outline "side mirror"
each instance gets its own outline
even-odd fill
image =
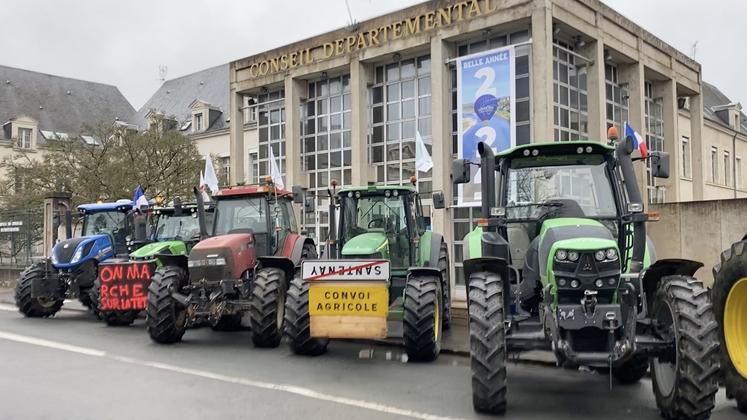
[[[438,209],[444,209],[445,207],[445,200],[443,192],[439,191],[437,191],[432,193],[433,208]]]
[[[470,180],[470,162],[466,159],[458,159],[452,162],[451,174],[452,184],[459,184],[468,183]]]
[[[650,163],[652,176],[656,178],[669,178],[669,155],[667,152],[657,151],[649,152]]]
[[[292,187],[293,202],[297,204],[303,204],[304,202],[304,191],[302,187],[297,185]]]
[[[306,199],[305,206],[305,211],[308,212],[313,212],[315,209],[315,198],[313,197],[309,197]]]

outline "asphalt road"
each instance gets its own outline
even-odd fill
[[[152,343],[145,332],[142,319],[129,328],[110,328],[84,312],[64,310],[52,319],[25,319],[10,305],[0,303],[0,419],[123,419],[286,418],[290,419],[489,418],[477,416],[472,410],[468,358],[444,354],[433,364],[402,363],[398,348],[368,346],[360,343],[334,342],[326,355],[314,358],[294,356],[284,345],[276,349],[254,349],[248,332],[220,333],[205,329],[187,331],[183,343],[167,346]],[[615,386],[610,392],[606,375],[519,363],[509,367],[509,419],[579,419],[586,418],[625,419],[659,419],[649,381],[632,386]],[[712,419],[744,419],[720,391]]]

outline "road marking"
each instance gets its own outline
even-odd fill
[[[0,339],[38,346],[96,357],[106,358],[120,362],[214,380],[257,388],[294,394],[308,398],[366,409],[383,413],[426,420],[457,420],[457,418],[440,416],[363,400],[337,396],[298,386],[279,384],[230,376],[202,370],[181,367],[169,364],[154,361],[140,360],[129,357],[112,354],[100,350],[72,345],[8,332],[0,331]],[[7,310],[1,303],[0,309]]]
[[[4,303],[0,303],[0,310],[4,311],[8,311],[15,312],[19,309],[14,305]]]

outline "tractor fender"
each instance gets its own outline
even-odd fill
[[[186,272],[188,272],[188,258],[186,255],[157,253],[153,256],[160,261],[163,266],[174,266],[182,268]]]
[[[434,232],[428,231],[420,238],[421,251],[420,252],[420,258],[423,267],[438,267],[438,263],[441,244],[443,241],[443,235]],[[429,248],[425,248],[427,244]]]
[[[702,262],[686,259],[661,259],[650,265],[643,273],[641,283],[647,301],[649,305],[653,302],[653,298],[660,280],[664,277],[672,275],[678,275],[693,276],[697,270],[704,266]]]
[[[298,235],[295,239],[289,258],[293,262],[294,266],[299,267],[301,263],[302,257],[303,247],[308,244],[315,247],[314,240],[310,238],[302,235]]]
[[[507,284],[508,278],[508,263],[505,259],[497,257],[478,257],[465,260],[463,262],[464,279],[468,282],[471,274],[484,271],[488,272],[497,273],[501,275],[504,282]]]
[[[437,276],[440,280],[442,274],[440,270],[436,267],[432,267],[428,266],[429,267],[412,267],[408,268],[407,275],[408,278],[412,276],[420,275],[421,274]]]
[[[254,278],[256,278],[257,273],[260,269],[267,268],[276,268],[280,269],[285,273],[286,279],[286,288],[290,281],[293,277],[296,265],[290,258],[283,256],[257,256],[257,264],[254,268]],[[304,244],[301,241],[301,246]]]

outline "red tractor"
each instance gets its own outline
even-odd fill
[[[306,203],[301,188],[295,188],[293,193],[268,185],[237,186],[223,189],[214,195],[215,205],[212,234],[208,237],[203,208],[202,195],[196,192],[202,240],[191,249],[189,255],[157,255],[162,264],[154,274],[148,291],[147,314],[147,329],[151,338],[157,343],[174,343],[180,341],[187,328],[209,326],[217,330],[232,330],[241,328],[243,316],[248,314],[254,344],[259,347],[277,347],[281,341],[286,292],[295,270],[304,258],[316,258],[316,249],[313,240],[299,233],[292,204],[296,202]]]

